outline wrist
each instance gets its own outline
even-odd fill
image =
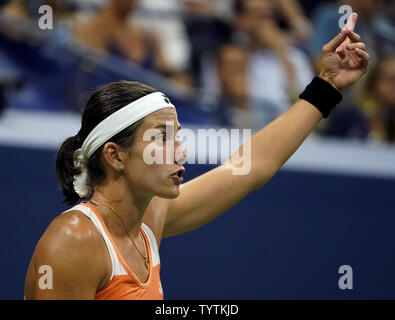
[[[322,113],[324,118],[328,117],[331,111],[342,99],[342,95],[338,89],[331,83],[323,78],[319,77],[315,77],[302,93],[298,97],[307,101],[313,105]]]
[[[340,92],[341,91],[340,88],[337,87],[331,79],[324,74],[322,73],[320,73],[319,78],[320,78],[327,82],[337,90]]]

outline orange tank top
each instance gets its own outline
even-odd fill
[[[155,236],[149,227],[143,223],[141,229],[148,251],[150,270],[148,278],[145,283],[141,283],[137,277],[125,262],[100,216],[86,202],[82,202],[66,211],[73,210],[78,210],[85,214],[93,223],[104,238],[111,259],[112,267],[112,273],[110,279],[105,287],[96,292],[95,300],[163,300],[163,292],[160,277],[160,262],[159,253]]]

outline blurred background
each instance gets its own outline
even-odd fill
[[[2,170],[0,186],[3,208],[3,230],[0,237],[1,271],[7,277],[0,289],[0,299],[21,299],[27,267],[37,242],[51,220],[65,209],[55,175],[55,159],[57,150],[64,139],[76,133],[80,126],[80,111],[91,92],[106,83],[123,79],[144,82],[166,93],[177,107],[179,120],[185,128],[250,128],[254,133],[287,110],[296,100],[299,94],[318,72],[322,46],[339,32],[340,6],[346,4],[359,14],[356,30],[361,36],[371,57],[370,71],[358,84],[344,91],[344,99],[328,119],[323,120],[312,135],[283,168],[266,186],[250,195],[227,213],[210,224],[190,233],[163,241],[161,251],[163,285],[166,299],[304,299],[395,298],[395,0],[318,1],[308,0],[27,0],[0,0],[0,150]],[[338,286],[338,268],[346,263],[354,269],[354,290],[340,290]],[[50,5],[53,11],[53,29],[40,29],[39,21],[43,14],[38,12],[41,5]],[[212,168],[208,165],[186,165],[188,180]]]

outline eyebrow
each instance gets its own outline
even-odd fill
[[[166,125],[165,124],[161,124],[155,127],[156,128],[161,128],[166,129]],[[179,124],[177,124],[177,131],[181,129],[181,125]],[[174,125],[169,125],[172,126]]]

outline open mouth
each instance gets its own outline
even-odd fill
[[[183,166],[182,168],[172,174],[171,175],[172,178],[179,183],[181,183],[183,180],[183,175],[185,171],[185,169]]]

